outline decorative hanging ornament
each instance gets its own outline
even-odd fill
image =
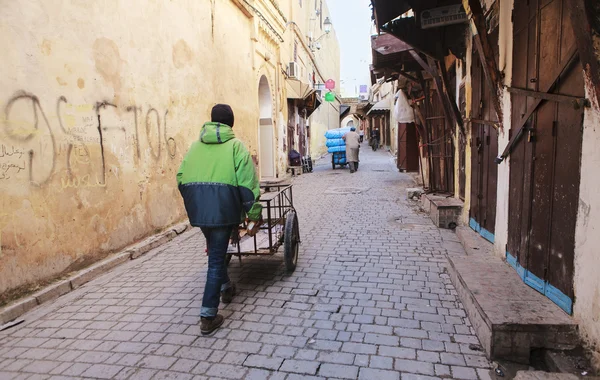
[[[325,85],[326,89],[331,90],[335,89],[335,85],[336,85],[334,80],[330,79],[328,79],[325,83]]]

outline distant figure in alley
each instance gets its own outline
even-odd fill
[[[209,257],[207,276],[201,310],[201,334],[210,334],[223,324],[223,315],[217,314],[220,298],[223,303],[231,302],[236,293],[235,284],[230,281],[227,271],[226,255],[232,234],[237,235],[237,230],[245,215],[257,228],[260,224],[262,207],[258,201],[260,194],[259,181],[250,154],[242,142],[236,138],[232,129],[234,122],[234,115],[230,105],[218,104],[212,108],[211,121],[204,124],[201,130],[199,140],[194,142],[184,158],[177,175],[177,181],[191,225],[196,227],[200,227],[206,239]],[[248,231],[251,236],[258,228]]]
[[[346,143],[346,160],[349,164],[350,172],[353,173],[358,169],[359,160],[360,138],[359,134],[355,132],[357,131],[355,127],[351,127],[350,132],[347,133],[342,137]]]

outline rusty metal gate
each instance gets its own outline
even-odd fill
[[[472,82],[471,125],[471,200],[469,226],[490,242],[494,243],[497,196],[497,175],[498,169],[495,159],[498,154],[498,134],[495,124],[498,119],[491,100],[491,90],[485,78],[479,55],[473,54],[471,70]],[[497,30],[489,36],[492,44],[497,47],[498,35]]]
[[[444,115],[444,108],[440,101],[440,97],[435,94],[435,90],[431,90],[425,100],[424,114],[427,125],[427,142],[425,149],[428,154],[430,172],[429,177],[430,191],[454,194],[454,146],[451,128],[452,128]]]
[[[526,283],[547,296],[567,312],[572,313],[574,250],[575,231],[579,194],[583,109],[574,106],[573,102],[549,101],[547,93],[584,97],[584,86],[581,66],[578,62],[574,38],[565,0],[529,0],[515,2],[514,13],[514,42],[512,108],[512,125],[511,134],[515,134],[524,126],[523,138],[518,141],[510,154],[509,225],[507,251],[507,259],[515,268]]]

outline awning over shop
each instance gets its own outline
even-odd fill
[[[302,82],[301,80],[290,78],[286,78],[287,99],[300,99],[304,100],[313,93],[316,91],[310,86],[310,84]]]
[[[368,112],[367,115],[368,115],[374,112],[383,111],[389,111],[390,109],[390,99],[386,98],[385,98],[376,103],[375,104]]]
[[[319,95],[316,91],[314,91],[304,99],[304,106],[307,112],[307,117],[310,117],[313,112],[321,105],[322,101],[321,97]]]

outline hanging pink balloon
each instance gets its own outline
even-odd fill
[[[331,79],[330,79],[326,81],[325,84],[326,89],[331,90],[335,89],[335,81]]]

